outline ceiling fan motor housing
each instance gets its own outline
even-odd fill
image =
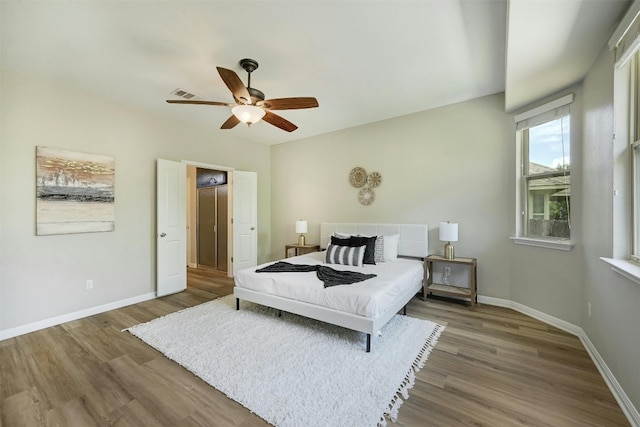
[[[257,89],[249,87],[247,87],[247,89],[252,99],[252,103],[254,104],[260,101],[264,101],[265,97],[264,93],[261,91]]]

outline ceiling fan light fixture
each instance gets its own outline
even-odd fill
[[[253,124],[261,120],[265,116],[266,112],[261,108],[254,105],[238,105],[232,108],[232,112],[240,121],[249,125]]]

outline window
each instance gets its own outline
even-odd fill
[[[632,252],[630,257],[632,261],[640,262],[640,116],[640,54],[636,52],[630,65],[629,106],[629,118],[630,124],[629,145],[631,164],[631,187],[633,196],[632,211],[633,224],[632,241]]]
[[[517,234],[519,238],[544,239],[559,241],[568,241],[571,236],[571,205],[570,130],[570,103],[574,100],[572,94],[516,116],[517,130],[519,175],[518,198],[518,213],[520,222]]]
[[[601,257],[613,270],[632,281],[640,284],[640,218],[640,66],[640,30],[640,3],[634,1],[609,40],[609,48],[615,52],[614,88],[613,95],[613,116],[614,124],[612,162],[613,179],[612,234],[612,248],[611,257]]]
[[[533,192],[532,197],[532,207],[531,211],[530,218],[534,220],[544,220],[545,216],[545,212],[544,208],[545,206],[544,202],[545,198],[541,192]]]
[[[624,90],[620,92],[626,94],[619,107],[620,117],[624,116],[622,123],[617,129],[616,143],[620,144],[614,155],[625,160],[614,166],[614,173],[621,178],[615,183],[616,193],[620,194],[624,203],[620,210],[628,212],[630,216],[620,215],[621,220],[614,224],[615,232],[614,247],[618,248],[616,252],[617,256],[640,264],[640,52],[634,52],[626,63],[619,66],[617,72],[623,84]]]

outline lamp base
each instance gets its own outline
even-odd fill
[[[300,234],[298,240],[298,245],[303,246],[305,245],[305,236],[304,234]]]
[[[455,258],[454,246],[450,243],[452,242],[447,242],[449,243],[445,244],[444,251],[444,257],[445,259],[449,259],[451,260]]]

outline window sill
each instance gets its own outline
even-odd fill
[[[640,285],[640,266],[634,263],[627,260],[600,257],[601,260],[611,265],[611,269],[617,273],[630,280]]]
[[[553,240],[539,239],[529,238],[523,237],[509,237],[515,244],[522,245],[538,247],[557,250],[570,251],[576,243],[570,241]]]

